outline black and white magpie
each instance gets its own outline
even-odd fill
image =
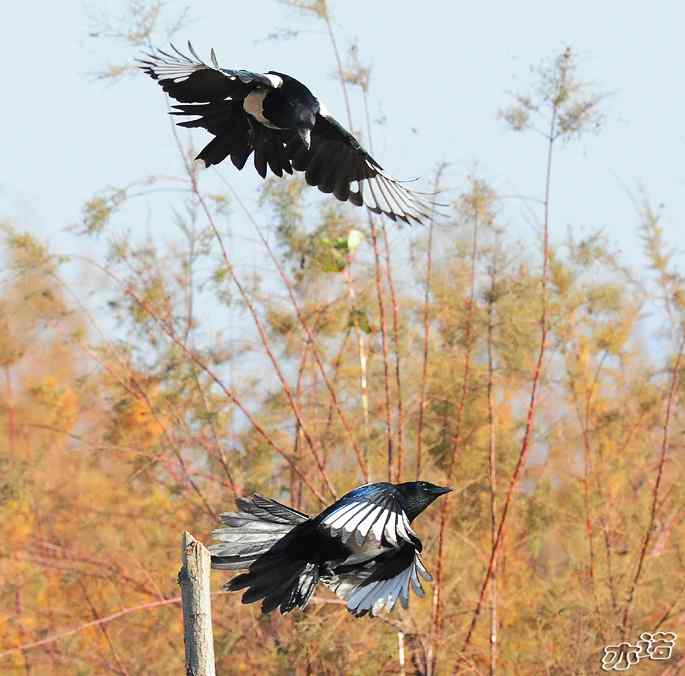
[[[291,76],[273,70],[263,74],[249,71],[220,68],[212,48],[209,65],[198,56],[189,41],[190,58],[171,45],[175,54],[156,49],[139,60],[139,67],[158,82],[164,91],[183,105],[175,105],[174,115],[195,115],[197,119],[180,122],[179,126],[205,128],[215,137],[196,157],[207,166],[218,164],[228,156],[240,171],[253,151],[255,169],[265,179],[268,166],[279,178],[285,172],[304,171],[307,183],[326,193],[333,193],[336,198],[361,207],[364,203],[372,211],[394,220],[422,222],[429,218],[433,204],[424,197],[389,176],[351,134],[327,112],[325,108],[306,86]]]
[[[209,546],[213,568],[228,570],[248,569],[225,584],[225,588],[232,591],[246,589],[241,601],[248,604],[262,599],[262,612],[267,613],[279,607],[282,614],[308,604],[320,581],[347,602],[347,610],[355,616],[378,615],[382,609],[392,610],[398,600],[407,609],[410,585],[419,597],[424,594],[420,579],[432,580],[421,559],[422,543],[411,527],[412,521],[437,498],[452,490],[423,481],[394,484],[382,482],[364,485],[351,491],[313,518],[276,501],[256,494],[248,498],[236,498],[238,512],[220,514],[223,527],[212,531],[217,543]]]

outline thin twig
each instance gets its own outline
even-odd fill
[[[353,129],[353,122],[351,108],[341,57],[337,45],[327,4],[326,4],[323,16],[331,43],[335,57],[339,80],[342,89],[350,131]]]
[[[388,355],[387,324],[386,318],[383,286],[381,276],[381,265],[378,242],[378,235],[375,220],[369,211],[368,216],[374,256],[375,283],[379,310],[379,316],[384,375],[384,415],[385,419],[387,452],[386,456],[388,481],[393,482],[393,440],[391,416],[391,405],[390,382]]]
[[[482,609],[486,592],[492,576],[495,559],[504,537],[507,519],[513,496],[530,451],[539,391],[547,345],[548,327],[548,297],[550,206],[551,179],[554,142],[557,137],[557,123],[558,109],[555,105],[552,113],[548,138],[544,207],[543,238],[543,266],[541,282],[541,290],[540,343],[532,380],[530,398],[527,413],[525,430],[518,459],[508,487],[494,545],[476,605],[459,656],[460,660],[464,658]],[[459,670],[461,662],[457,661],[455,671]]]
[[[474,312],[476,301],[476,275],[478,252],[479,218],[478,210],[474,207],[473,221],[472,246],[470,260],[469,283],[469,296],[467,302],[465,321],[464,354],[462,388],[460,397],[455,416],[455,426],[451,441],[450,454],[447,475],[448,484],[452,482],[454,477],[454,472],[459,454],[462,448],[462,441],[464,413],[466,401],[469,396],[473,342],[473,334]],[[444,561],[444,540],[450,501],[445,499],[441,504],[440,515],[436,576],[433,597],[431,629],[432,636],[431,647],[440,642],[442,633],[444,618],[443,619],[442,581]],[[437,650],[433,655],[432,673],[436,673],[437,665]]]
[[[583,496],[585,512],[585,527],[588,544],[589,563],[588,568],[589,583],[599,627],[599,633],[602,643],[606,643],[602,615],[597,594],[595,578],[595,564],[593,514],[592,505],[590,498],[590,484],[594,475],[592,457],[592,448],[589,429],[592,411],[592,401],[601,370],[607,353],[604,352],[597,367],[593,380],[589,388],[587,388],[584,413],[581,413],[579,398],[573,375],[569,373],[569,382],[583,441],[584,455],[583,480]],[[597,481],[597,486],[601,485],[601,481]]]
[[[488,369],[487,374],[488,436],[488,458],[490,501],[490,515],[491,549],[495,548],[497,528],[497,469],[496,446],[496,430],[494,396],[494,371],[493,340],[495,317],[496,288],[497,274],[497,250],[494,250],[491,271],[491,281],[488,299],[487,350]],[[490,615],[490,676],[495,676],[497,671],[498,609],[497,584],[497,557],[493,561],[493,568],[490,595],[491,610]]]
[[[624,639],[629,625],[630,615],[634,601],[635,595],[643,569],[643,565],[655,526],[659,494],[669,443],[671,418],[677,397],[677,393],[680,376],[680,367],[685,347],[685,333],[683,333],[674,365],[671,374],[671,380],[662,432],[662,440],[657,473],[653,488],[649,522],[645,532],[636,570],[629,589],[622,619],[621,634]]]
[[[192,369],[192,376],[196,385],[196,389],[199,394],[209,425],[212,435],[213,444],[215,453],[225,474],[234,498],[239,495],[239,491],[229,464],[224,451],[223,446],[219,440],[218,432],[214,423],[213,417],[210,413],[207,399],[204,390],[194,369]]]
[[[351,425],[340,404],[337,394],[328,377],[314,336],[295,296],[293,285],[285,273],[284,269],[264,235],[259,225],[231,185],[222,177],[223,181],[231,191],[234,197],[249,219],[275,266],[285,286],[299,322],[311,344],[312,355],[328,391],[336,411],[341,421],[356,455],[357,461],[365,481],[368,481],[368,467],[364,464],[363,452],[357,440]],[[322,464],[319,468],[331,491],[333,491]],[[317,455],[317,463],[321,462]]]
[[[24,652],[32,649],[50,644],[62,639],[80,632],[92,627],[96,627],[132,613],[142,610],[147,610],[168,605],[181,603],[181,596],[177,597],[151,602],[128,608],[122,610],[81,625],[61,633],[52,635],[35,642],[23,644],[0,652],[0,658],[19,652]]]
[[[221,379],[186,345],[179,339],[165,321],[156,314],[152,308],[139,297],[135,293],[130,287],[125,287],[125,293],[135,301],[137,305],[161,327],[167,337],[196,365],[217,385],[228,399],[235,404],[261,438],[290,465],[321,504],[326,504],[326,500],[318,490],[300,470],[289,455],[275,441],[271,436],[259,423],[232,389],[225,385]],[[118,278],[109,270],[101,266],[97,262],[82,256],[78,257],[95,267],[119,285],[124,286]]]
[[[301,400],[308,356],[309,356],[311,342],[306,339],[299,364],[295,395],[298,402]],[[302,486],[302,481],[297,482],[297,476],[291,467],[290,482],[290,495],[293,506],[297,509],[301,508]],[[297,464],[300,458],[302,431],[298,421],[296,421],[293,437],[293,456]],[[325,468],[326,458],[326,454],[324,449],[322,460]]]
[[[418,411],[416,460],[415,469],[415,476],[417,481],[420,477],[422,468],[423,432],[426,403],[426,393],[429,358],[430,320],[429,303],[432,287],[433,247],[433,237],[435,221],[435,205],[432,204],[428,228],[426,263],[426,276],[423,307],[423,342],[422,365]],[[446,163],[440,163],[437,167],[435,175],[433,193],[438,194],[442,175],[446,167]]]
[[[301,428],[317,467],[331,496],[336,497],[336,492],[329,478],[326,473],[314,439],[310,433],[303,419],[297,402],[278,362],[271,348],[270,342],[251,298],[240,281],[228,256],[223,240],[209,208],[197,185],[197,176],[187,159],[182,147],[175,124],[171,123],[172,132],[183,161],[188,177],[191,183],[193,193],[201,206],[203,211],[219,245],[226,268],[234,284],[238,290],[252,318],[265,351],[273,367],[288,402]],[[259,228],[257,232],[261,235]]]
[[[401,382],[401,365],[399,323],[399,304],[393,277],[390,256],[390,245],[386,227],[382,227],[386,264],[385,269],[390,295],[390,300],[392,311],[392,321],[395,364],[395,375],[397,410],[397,443],[396,466],[394,477],[396,482],[401,481],[403,466],[404,436],[404,421],[403,402]]]
[[[365,335],[360,326],[358,313],[356,303],[356,294],[354,288],[353,281],[350,269],[353,261],[353,256],[350,252],[347,257],[347,264],[344,269],[344,277],[347,284],[351,315],[353,319],[353,324],[357,340],[359,360],[360,386],[360,393],[362,405],[364,437],[363,453],[365,466],[369,467],[369,442],[370,438],[369,417],[369,402],[367,372],[367,357]],[[368,481],[372,481],[370,471]]]
[[[101,623],[99,627],[109,647],[111,653],[120,670],[125,676],[129,676],[129,671],[123,663],[108,632],[106,623]],[[100,619],[96,608],[88,593],[87,588],[83,580],[79,578],[78,581],[94,620]]]

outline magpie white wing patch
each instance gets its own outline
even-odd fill
[[[370,538],[379,544],[384,540],[393,547],[398,548],[402,541],[412,544],[417,540],[416,535],[412,529],[405,513],[392,497],[383,498],[380,503],[361,498],[348,502],[333,510],[321,521],[321,525],[329,530],[331,535],[340,537],[341,541],[347,543],[353,536],[356,544],[362,545]]]
[[[188,48],[193,59],[186,55],[171,44],[172,54],[158,48],[145,54],[147,58],[138,60],[142,69],[159,82],[168,93],[179,101],[186,101],[182,90],[178,86],[189,81],[194,76],[205,79],[202,87],[217,90],[217,98],[227,98],[218,94],[222,87],[222,81],[226,85],[233,83],[233,87],[228,87],[229,98],[236,86],[239,90],[242,85],[255,85],[271,89],[280,87],[284,82],[281,77],[271,74],[264,74],[243,70],[224,69],[219,66],[214,50],[209,51],[211,64],[206,63],[196,52],[189,41]],[[245,95],[247,91],[240,91],[239,94]],[[199,91],[200,96],[205,92]]]
[[[402,184],[379,169],[373,167],[367,162],[370,169],[375,175],[359,183],[358,197],[372,212],[384,215],[393,220],[398,219],[408,223],[413,220],[419,223],[431,218],[432,206],[415,192],[407,189]],[[369,195],[365,196],[364,192],[368,185]]]
[[[280,88],[283,84],[283,80],[281,77],[271,73],[266,73],[268,74],[264,74],[264,77],[268,78],[271,83],[273,88]]]
[[[323,102],[319,99],[319,115],[320,115],[327,118],[332,116],[331,115],[328,109]]]
[[[263,110],[263,104],[265,96],[268,94],[268,90],[264,89],[255,89],[246,96],[243,102],[243,109],[250,115],[255,118],[258,122],[267,127],[277,129],[264,115]]]
[[[179,82],[184,80],[191,76],[195,72],[209,68],[201,59],[194,61],[182,53],[172,44],[171,48],[176,52],[176,56],[158,48],[152,52],[146,54],[149,60],[140,60],[149,67],[150,74],[161,80],[171,80],[175,82]],[[216,58],[213,49],[211,53],[211,58],[215,61]],[[194,53],[191,47],[191,53]]]

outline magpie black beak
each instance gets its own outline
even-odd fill
[[[448,493],[453,491],[453,488],[449,487],[434,486],[432,489],[432,492],[437,495],[440,495]]]
[[[297,132],[308,151],[311,144],[311,129],[298,129],[298,132]]]

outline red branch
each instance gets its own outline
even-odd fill
[[[43,639],[35,642],[25,644],[0,652],[0,658],[19,652],[22,652],[53,643],[61,639],[75,634],[92,627],[103,625],[128,614],[142,610],[146,610],[162,606],[181,603],[181,596],[143,604],[133,607],[124,609],[109,615],[105,616],[58,634],[54,634]]]
[[[558,109],[555,105],[552,114],[548,136],[547,161],[545,188],[543,238],[543,266],[541,282],[542,292],[542,307],[540,319],[541,332],[538,355],[533,376],[525,430],[518,459],[509,484],[495,540],[493,544],[486,574],[481,587],[477,604],[461,649],[460,658],[464,658],[482,609],[486,592],[493,575],[496,558],[504,538],[506,523],[514,492],[527,459],[530,450],[537,404],[537,397],[540,384],[547,345],[548,327],[548,304],[549,248],[550,202],[552,164],[554,143],[556,136]],[[455,672],[460,669],[460,661],[456,661]]]
[[[456,413],[455,429],[453,434],[447,476],[448,485],[453,482],[456,464],[462,445],[463,417],[466,401],[469,395],[473,341],[473,317],[475,305],[476,283],[476,272],[478,249],[478,228],[479,224],[478,213],[474,211],[474,221],[470,271],[469,276],[469,295],[465,315],[465,345],[462,390]],[[445,531],[450,503],[448,499],[441,502],[436,577],[433,599],[431,623],[431,651],[440,642],[444,623],[443,610],[442,580],[444,560],[444,549]],[[437,667],[437,650],[431,656],[431,669],[434,674]]]
[[[660,456],[656,478],[653,488],[649,523],[645,533],[636,570],[628,594],[622,620],[622,638],[625,636],[636,591],[641,575],[645,558],[655,525],[658,500],[669,442],[671,417],[676,399],[680,373],[680,367],[685,347],[685,333],[681,340],[675,363],[672,370],[670,386],[663,429]]]

